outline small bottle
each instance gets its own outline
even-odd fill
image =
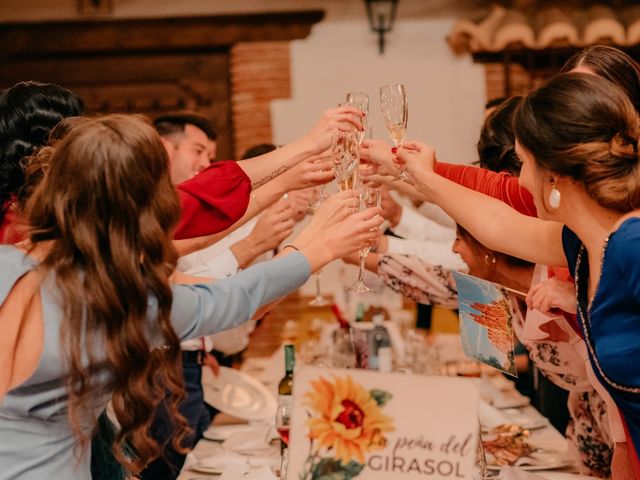
[[[356,310],[355,322],[361,322],[364,320],[365,312],[365,307],[363,303],[358,303]]]
[[[281,438],[281,450],[287,447],[289,435],[289,426],[292,407],[293,374],[295,363],[295,350],[293,345],[285,345],[285,374],[278,384],[278,409],[276,421],[276,428]]]
[[[372,319],[374,326],[371,336],[371,355],[369,361],[370,369],[379,370],[385,372],[389,372],[392,370],[391,365],[391,343],[387,328],[383,325],[384,319],[384,313],[375,313]]]
[[[295,364],[295,350],[294,345],[284,345],[285,357],[285,375],[280,381],[278,386],[279,400],[283,400],[281,397],[285,396],[289,397],[292,395],[293,379],[293,372]]]

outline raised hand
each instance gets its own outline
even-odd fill
[[[382,140],[376,139],[365,139],[360,146],[360,158],[361,164],[366,168],[362,168],[361,172],[366,176],[373,174],[397,176],[400,171],[394,163],[394,156],[391,145]]]
[[[356,130],[363,131],[361,118],[364,117],[365,113],[353,107],[348,106],[344,106],[325,111],[311,131],[303,138],[308,142],[313,154],[320,154],[331,147],[333,136],[340,131],[345,132]]]
[[[554,277],[532,286],[527,295],[526,301],[528,309],[534,309],[546,314],[553,313],[553,310],[558,309],[575,315],[577,308],[574,282],[566,281]]]

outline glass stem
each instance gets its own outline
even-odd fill
[[[320,281],[320,277],[319,273],[316,273],[315,277],[316,293],[316,299],[317,299],[321,298]]]
[[[360,251],[359,254],[359,272],[357,282],[359,284],[363,284],[364,282],[365,258],[366,260],[367,253]]]

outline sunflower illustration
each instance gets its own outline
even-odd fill
[[[313,412],[307,422],[310,438],[316,451],[323,449],[333,452],[333,457],[344,465],[352,461],[364,464],[366,453],[384,448],[385,441],[384,434],[394,431],[392,418],[381,413],[381,408],[391,396],[387,393],[379,390],[369,391],[353,381],[349,375],[341,378],[335,377],[333,382],[321,377],[316,381],[311,382],[311,389],[304,395],[304,403]]]

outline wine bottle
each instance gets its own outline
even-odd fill
[[[389,372],[392,370],[391,341],[386,327],[383,325],[384,317],[384,313],[375,313],[372,319],[374,326],[371,337],[371,353],[369,361],[370,368],[384,372]]]
[[[295,364],[295,352],[294,345],[284,345],[285,355],[285,374],[283,378],[279,381],[278,389],[279,397],[288,396],[289,398],[292,394],[293,380],[293,372]]]
[[[292,407],[293,374],[295,363],[295,350],[293,345],[285,345],[285,374],[278,384],[278,413],[276,419],[276,428],[281,438],[281,453],[287,447],[289,438],[289,426]]]

